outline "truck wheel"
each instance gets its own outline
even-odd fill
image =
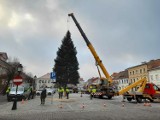
[[[150,102],[154,102],[154,100],[150,99],[149,98]]]
[[[127,99],[130,103],[132,100],[132,98],[127,98]]]
[[[142,101],[142,98],[140,97],[136,97],[136,101],[139,103],[143,102]]]
[[[103,96],[101,95],[98,97],[101,99],[103,99]]]
[[[11,100],[12,99],[8,97],[7,99],[9,103]]]
[[[108,96],[107,95],[108,99],[112,99],[112,96]]]

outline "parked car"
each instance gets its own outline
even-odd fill
[[[24,86],[18,86],[17,92],[17,96],[16,94],[16,87],[12,87],[9,93],[8,97],[8,101],[10,101],[16,98],[17,97],[19,101],[20,100],[24,99],[28,98],[28,97],[30,93],[30,90],[29,92],[27,87],[26,89]]]
[[[43,89],[42,87],[41,89],[40,89],[36,91],[36,95],[39,96],[41,93]]]
[[[51,95],[55,93],[56,93],[56,89],[54,88],[46,88],[47,92],[47,95]]]

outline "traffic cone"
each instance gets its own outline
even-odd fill
[[[61,103],[59,107],[60,108],[61,108],[62,110],[63,106]]]
[[[103,106],[106,107],[106,104],[104,102]]]
[[[148,103],[144,102],[144,106],[147,106],[147,104]]]
[[[148,106],[151,107],[152,107],[150,102],[149,104],[148,102]]]
[[[82,97],[82,93],[81,91],[81,96],[79,97]]]
[[[122,104],[122,107],[124,107],[124,104]]]
[[[85,107],[84,102],[81,107],[83,110]]]
[[[21,104],[24,104],[24,99],[22,99]]]

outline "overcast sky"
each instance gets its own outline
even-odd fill
[[[129,67],[141,64],[141,62],[148,61],[152,59],[160,59],[160,0],[0,0],[0,52],[6,52],[8,56],[13,58],[16,57],[23,64],[25,71],[39,77],[49,72],[51,72],[54,65],[54,60],[56,57],[56,53],[61,44],[61,42],[67,31],[70,30],[72,39],[77,50],[77,56],[79,64],[79,70],[80,76],[86,80],[92,77],[97,77],[98,73],[95,65],[95,61],[79,32],[72,19],[68,17],[68,13],[73,12],[76,18],[92,44],[109,73],[110,74],[124,70]]]

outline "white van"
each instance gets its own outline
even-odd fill
[[[29,89],[22,86],[18,86],[17,93],[17,99],[20,100],[28,98],[28,97],[30,93],[31,92],[27,90]],[[16,98],[16,87],[12,87],[10,91],[8,97],[9,102],[10,101]]]

